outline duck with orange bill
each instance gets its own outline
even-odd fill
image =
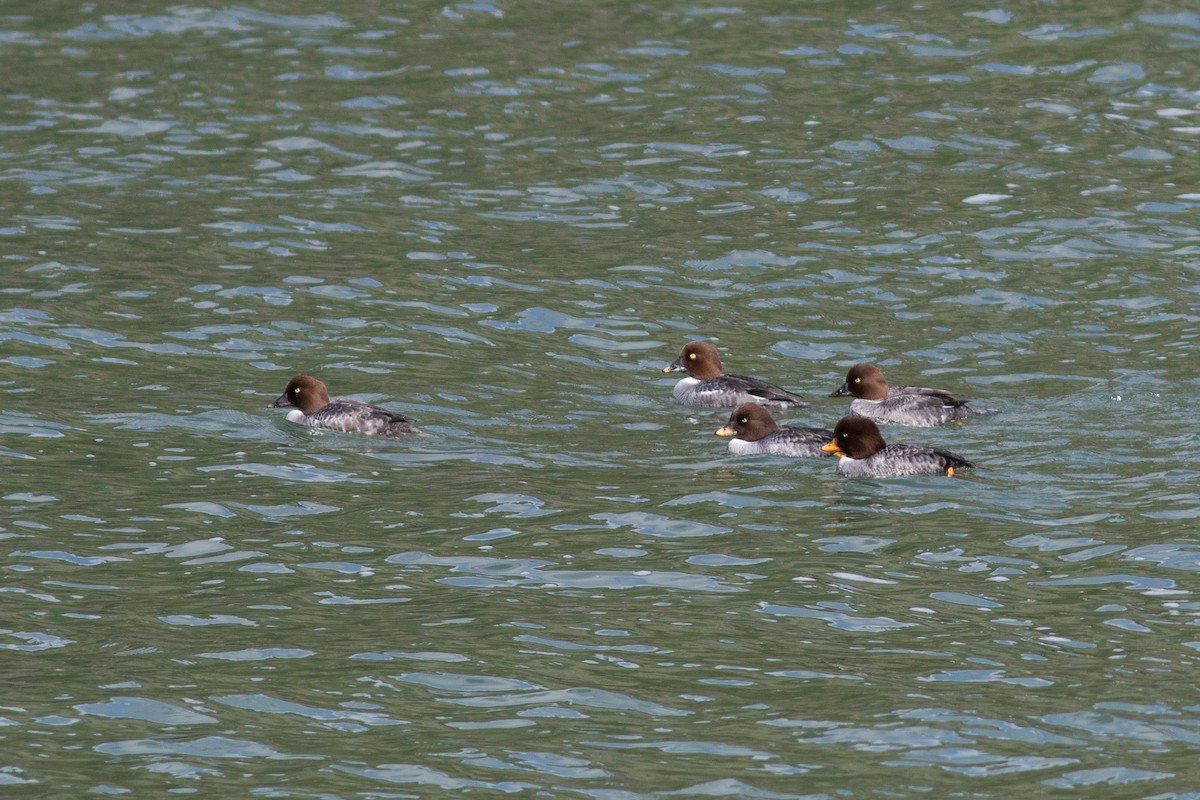
[[[835,426],[832,437],[823,449],[839,458],[837,470],[842,475],[853,477],[890,477],[923,474],[942,474],[952,477],[958,469],[973,468],[974,464],[961,456],[940,448],[902,444],[886,444],[876,424],[865,417],[851,415],[842,418]]]
[[[767,409],[757,404],[745,403],[735,408],[730,417],[727,425],[715,431],[715,435],[732,437],[727,445],[729,453],[736,456],[765,454],[795,457],[819,457],[833,455],[823,450],[823,446],[832,439],[833,433],[826,429],[778,425]]]

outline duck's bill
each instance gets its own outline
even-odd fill
[[[724,437],[736,435],[736,431],[728,426],[724,426],[714,432],[716,436],[720,436]]]

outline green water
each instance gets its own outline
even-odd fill
[[[0,5],[0,564],[0,796],[368,797],[823,798],[1200,797],[1200,737],[1196,416],[1200,178],[1200,15],[1184,5],[1048,3],[796,4],[91,4],[23,1]],[[673,406],[663,366],[692,338],[716,339],[729,371],[766,377],[806,396],[814,408],[778,416],[796,424],[833,426],[847,402],[827,397],[855,361],[878,362],[896,382],[943,386],[1003,412],[964,427],[886,430],[889,440],[949,447],[980,465],[959,479],[842,480],[829,459],[730,458],[714,433],[728,413]],[[310,433],[264,407],[301,370],[323,377],[332,391],[406,412],[435,437],[398,443]]]

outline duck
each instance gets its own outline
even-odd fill
[[[810,406],[798,396],[780,387],[755,378],[738,375],[724,374],[717,349],[707,341],[692,341],[683,346],[678,359],[662,369],[664,373],[686,371],[688,375],[677,383],[672,392],[673,401],[678,404],[720,407],[734,407],[743,403],[751,403],[776,408],[805,408]]]
[[[823,446],[833,438],[833,433],[826,429],[790,426],[780,426],[764,406],[751,403],[744,403],[734,408],[727,425],[715,431],[715,436],[732,437],[727,444],[729,453],[736,456],[765,454],[798,457],[830,457],[832,452],[824,451]]]
[[[874,421],[862,416],[849,415],[840,419],[834,428],[832,437],[822,449],[840,458],[836,469],[840,475],[855,477],[890,477],[923,474],[942,474],[953,477],[958,469],[975,468],[974,464],[958,454],[940,448],[901,444],[887,445]]]
[[[837,397],[852,395],[855,399],[850,404],[850,413],[865,417],[879,423],[887,423],[920,427],[933,427],[952,422],[959,422],[977,416],[988,416],[1000,413],[999,409],[970,407],[967,400],[958,399],[944,390],[912,386],[890,386],[881,369],[874,364],[858,363],[849,369],[844,383],[828,396]]]
[[[287,421],[318,429],[393,439],[412,434],[425,435],[408,417],[380,407],[349,399],[330,399],[326,384],[311,375],[299,374],[291,378],[283,394],[266,407],[271,408],[290,406],[295,408],[287,414]]]

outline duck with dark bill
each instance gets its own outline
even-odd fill
[[[852,395],[855,399],[850,404],[850,412],[878,422],[921,427],[933,427],[978,416],[987,416],[1000,413],[998,409],[969,407],[967,400],[960,399],[943,390],[912,386],[891,386],[880,369],[876,365],[861,363],[853,366],[848,372],[845,382],[828,396],[837,397]]]
[[[722,407],[733,407],[744,402],[778,408],[810,406],[798,396],[780,387],[752,377],[724,374],[718,352],[714,346],[705,341],[691,341],[684,346],[678,358],[663,369],[664,373],[686,371],[688,376],[680,380],[673,389],[672,398],[677,404]]]
[[[380,407],[349,399],[331,399],[324,383],[313,376],[301,374],[293,377],[280,397],[267,406],[271,408],[290,406],[294,409],[287,414],[287,420],[310,428],[379,437],[394,438],[412,434],[425,435],[407,417]]]

